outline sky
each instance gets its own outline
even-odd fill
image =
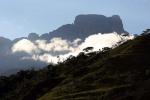
[[[62,25],[70,23],[73,23],[75,16],[79,15],[80,14],[99,14],[107,16],[117,15],[121,15],[120,16],[123,21],[124,27],[129,33],[134,34],[140,34],[144,29],[149,28],[150,28],[150,24],[149,20],[150,16],[149,9],[150,11],[150,0],[0,0],[0,36],[2,36],[11,39],[27,36],[29,33],[34,32],[40,34],[47,33],[51,31],[56,29]]]

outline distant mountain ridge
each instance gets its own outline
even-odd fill
[[[41,34],[43,35],[39,35],[36,33],[29,33],[28,37],[23,37],[17,38],[12,41],[14,43],[22,39],[28,39],[32,41],[34,41],[40,39],[49,40],[55,37],[62,37],[60,38],[72,41],[76,39],[77,38],[85,39],[87,37],[93,34],[100,33],[107,33],[118,32],[116,33],[121,34],[123,33],[127,35],[130,34],[124,29],[122,20],[119,15],[114,15],[110,17],[107,17],[103,15],[92,14],[88,14],[86,15],[80,15],[76,16],[74,22],[71,24],[66,24],[61,26],[55,30],[51,31],[52,32]]]
[[[85,39],[87,36],[97,33],[108,33],[117,32],[119,34],[124,33],[128,34],[128,32],[124,30],[122,21],[119,15],[114,15],[111,17],[107,17],[103,15],[89,14],[85,15],[80,15],[76,16],[75,20],[73,24],[69,24],[63,25],[57,29],[51,32],[41,35],[40,38],[48,40],[54,37],[60,37],[64,39],[73,40],[77,38]]]

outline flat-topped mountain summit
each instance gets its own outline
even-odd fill
[[[128,34],[129,33],[125,31],[123,27],[123,24],[121,19],[118,15],[114,15],[110,17],[107,17],[103,15],[89,14],[85,15],[80,15],[76,16],[75,21],[74,20],[73,24],[69,24],[63,25],[57,29],[51,32],[41,35],[41,37],[40,38],[49,40],[50,39],[54,37],[61,37],[65,39],[72,40],[76,39],[77,38],[85,39],[87,36],[97,33],[106,33],[117,32],[119,34],[124,33]]]

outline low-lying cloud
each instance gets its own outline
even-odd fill
[[[100,34],[102,33],[95,34],[88,37],[82,42],[81,43],[81,39],[77,39],[72,42],[64,39],[58,38],[54,38],[49,41],[45,40],[41,40],[31,41],[27,39],[23,39],[14,44],[11,49],[13,54],[20,52],[23,52],[29,54],[27,55],[23,56],[19,59],[25,60],[26,59],[30,60],[29,59],[37,61],[40,61],[46,63],[53,63],[55,64],[60,61],[64,61],[68,57],[71,55],[76,56],[81,52],[82,52],[83,49],[87,47],[92,47],[95,49],[92,51],[97,51],[105,47],[113,47],[119,43],[119,42],[123,42],[134,38],[134,36],[128,36],[118,35],[118,34],[114,32],[115,33]]]
[[[83,52],[83,49],[87,47],[92,47],[94,48],[93,51],[99,51],[99,49],[101,49],[105,47],[114,47],[119,44],[118,43],[126,41],[135,37],[131,35],[130,36],[126,36],[120,35],[114,32],[115,33],[100,34],[102,33],[95,34],[88,37],[84,40],[78,39],[80,38],[73,40],[75,41],[69,41],[65,39],[58,37],[53,38],[50,40],[32,39],[34,40],[27,38],[19,38],[13,41],[11,41],[5,38],[0,37],[0,74],[10,74],[22,69],[27,69],[32,67],[37,68],[41,68],[51,63],[56,64],[65,60],[71,55],[73,56],[77,56],[80,52]]]
[[[25,52],[31,54],[37,50],[39,49],[35,46],[37,45],[33,45],[35,44],[30,41],[26,39],[23,39],[19,41],[13,45],[12,50],[13,53],[18,52]]]

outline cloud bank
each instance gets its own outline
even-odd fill
[[[5,75],[9,73],[10,74],[14,73],[22,69],[28,69],[32,67],[33,67],[36,69],[42,68],[43,67],[51,63],[56,64],[65,60],[71,55],[73,56],[77,56],[80,52],[83,52],[83,49],[87,47],[92,47],[94,48],[93,51],[99,51],[99,49],[101,49],[105,47],[112,47],[114,48],[117,44],[122,42],[122,43],[130,39],[132,39],[135,37],[131,35],[130,36],[126,36],[120,35],[114,32],[114,33],[101,34],[101,33],[96,34],[89,36],[84,40],[78,39],[80,38],[73,40],[75,41],[69,41],[65,39],[63,39],[59,37],[52,38],[51,40],[34,39],[26,38],[20,38],[16,39],[13,41],[0,37],[0,74],[1,74]]]
[[[13,54],[21,52],[28,54],[23,56],[19,59],[25,60],[29,60],[40,61],[48,64],[49,63],[53,63],[55,64],[60,61],[64,61],[64,60],[71,55],[76,56],[81,52],[82,52],[83,49],[87,47],[94,47],[94,51],[98,51],[98,50],[103,48],[106,47],[112,47],[116,46],[119,42],[124,42],[130,39],[133,39],[134,37],[133,35],[127,36],[120,35],[114,32],[115,33],[100,34],[102,33],[95,34],[88,37],[82,42],[82,40],[81,39],[77,39],[72,42],[58,37],[56,38],[54,38],[48,41],[49,40],[41,40],[31,41],[27,39],[23,39],[14,44],[11,49],[12,53]]]

